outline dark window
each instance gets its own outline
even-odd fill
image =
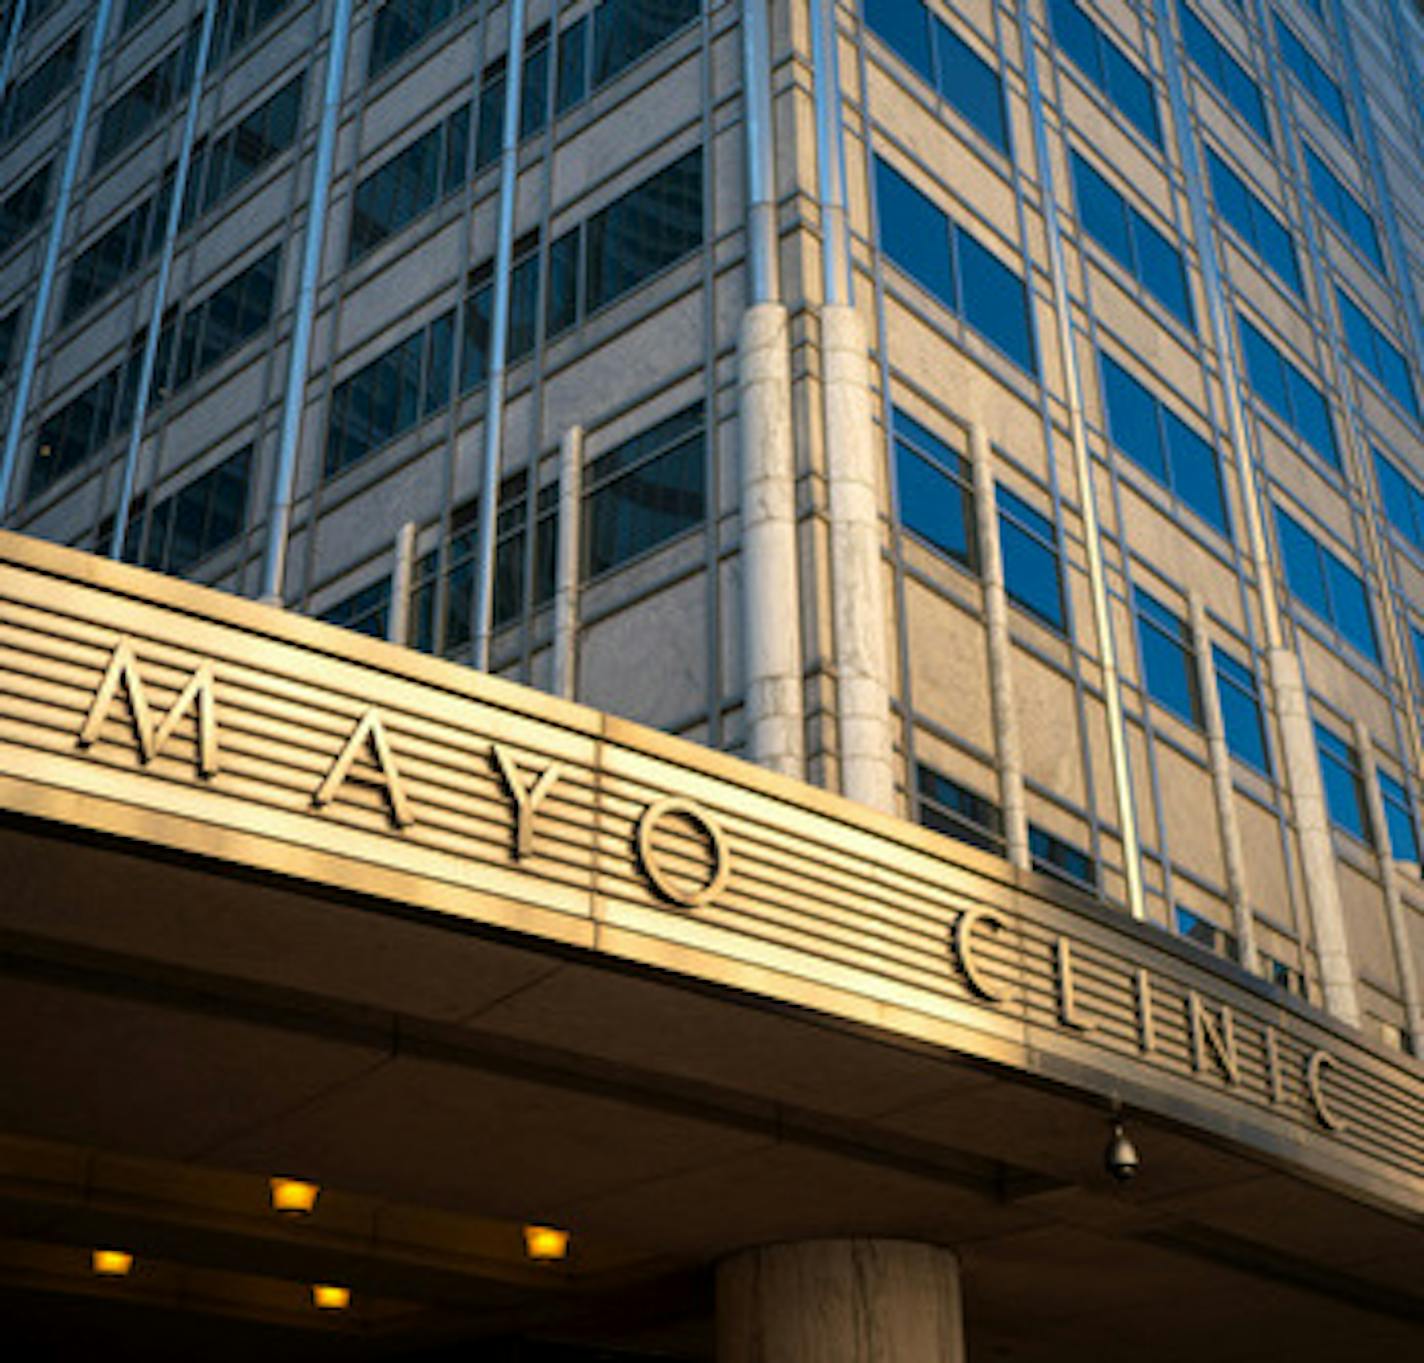
[[[1424,553],[1424,496],[1392,461],[1384,456],[1378,449],[1373,449],[1383,507],[1390,522],[1398,530],[1420,551]]]
[[[898,408],[893,412],[893,434],[900,523],[936,548],[972,568],[977,562],[971,470],[966,460]]]
[[[449,401],[454,319],[452,310],[409,336],[337,385],[332,394],[324,467],[327,477],[333,476],[414,427],[419,421],[444,407]]]
[[[3,379],[10,362],[19,328],[21,309],[17,306],[8,313],[0,316],[0,379]]]
[[[275,307],[277,282],[280,268],[280,248],[275,248],[246,269],[232,278],[185,314],[177,334],[176,357],[170,386],[175,391],[217,365],[270,322]]]
[[[1223,534],[1231,535],[1219,464],[1213,447],[1107,354],[1099,354],[1110,438],[1120,450],[1164,485],[1170,488],[1184,503]]]
[[[1420,858],[1413,806],[1405,786],[1380,769],[1377,774],[1385,821],[1388,829],[1392,859],[1418,863]]]
[[[1352,353],[1364,367],[1403,408],[1418,421],[1420,414],[1414,385],[1404,354],[1337,284],[1336,295],[1344,331]]]
[[[1037,825],[1029,824],[1029,847],[1032,864],[1035,870],[1064,881],[1078,888],[1095,892],[1097,887],[1097,871],[1092,856]]]
[[[560,115],[586,98],[588,90],[590,23],[585,14],[559,33],[555,99],[555,112]]]
[[[1160,147],[1161,135],[1152,83],[1133,63],[1122,50],[1084,11],[1074,0],[1048,0],[1055,40],[1095,86],[1115,104],[1149,141]]]
[[[702,526],[705,516],[705,425],[703,403],[697,402],[593,460],[587,468],[583,506],[584,577],[593,578],[688,530]]]
[[[1342,636],[1373,661],[1379,662],[1378,646],[1366,587],[1362,579],[1342,560],[1319,542],[1289,514],[1277,506],[1276,511],[1277,530],[1288,588],[1294,596],[1316,614],[1333,625]]]
[[[326,609],[319,618],[324,621],[379,639],[387,638],[391,599],[391,579],[384,576]]]
[[[1056,534],[1052,522],[1001,483],[996,492],[1006,594],[1010,599],[1059,631],[1066,627]]]
[[[1303,286],[1295,243],[1288,229],[1234,171],[1208,146],[1206,153],[1213,195],[1218,212],[1276,275],[1297,295],[1303,295]]]
[[[593,82],[595,88],[613,79],[634,62],[696,18],[700,12],[700,0],[602,0],[593,14],[594,35]]]
[[[1077,202],[1084,229],[1108,251],[1142,286],[1189,328],[1194,322],[1184,263],[1180,253],[1156,227],[1083,158],[1075,152],[1071,156]]]
[[[199,156],[195,154],[189,184],[191,210],[189,216],[193,217],[209,211],[267,164],[295,143],[300,126],[304,76],[298,75],[260,106],[211,142]]]
[[[1372,844],[1358,757],[1355,748],[1317,721],[1315,730],[1327,805],[1332,822],[1364,842]]]
[[[1258,957],[1262,973],[1269,982],[1275,986],[1304,998],[1308,996],[1304,976],[1299,969],[1263,951],[1258,951]]]
[[[471,4],[473,0],[387,0],[376,12],[367,72],[372,78],[397,61],[438,27]]]
[[[546,22],[529,33],[526,39],[521,86],[521,103],[519,127],[519,137],[523,139],[531,136],[543,129],[547,122],[550,63],[550,28]]]
[[[613,301],[703,244],[703,174],[701,149],[697,147],[591,217],[586,224],[585,306],[589,312]]]
[[[546,308],[546,334],[551,337],[573,326],[577,319],[579,289],[580,231],[576,228],[565,233],[551,243],[548,264]]]
[[[1214,645],[1212,652],[1225,737],[1228,749],[1233,755],[1265,773],[1269,773],[1270,767],[1258,687],[1254,671]]]
[[[126,33],[134,27],[149,14],[167,3],[167,0],[125,0],[121,24],[121,32]]]
[[[354,196],[347,262],[355,260],[411,223],[445,197],[459,189],[465,183],[470,111],[463,105],[359,182]]]
[[[0,146],[17,137],[38,119],[71,82],[78,68],[83,28],[72,31],[25,79],[11,84],[0,102]]]
[[[865,17],[867,25],[904,59],[991,143],[1008,155],[1010,144],[1000,74],[939,18],[913,0],[866,0]]]
[[[36,226],[44,214],[53,162],[47,161],[25,179],[0,202],[0,254],[7,252]]]
[[[506,59],[502,55],[484,68],[481,77],[480,93],[477,104],[477,126],[475,152],[475,171],[482,171],[499,159],[502,147],[505,94],[505,73]]]
[[[1268,146],[1273,143],[1264,101],[1258,84],[1189,6],[1180,3],[1178,7],[1186,47],[1192,59],[1216,88],[1218,92]]]
[[[539,277],[538,235],[535,231],[513,245],[510,280],[509,323],[506,346],[506,363],[513,365],[533,352],[536,338]],[[489,365],[494,295],[494,274],[492,262],[484,262],[471,273],[471,286],[466,298],[463,350],[461,365],[461,392],[468,392],[484,382]]]
[[[918,821],[925,826],[992,853],[1003,855],[1005,848],[1001,812],[989,799],[923,765],[917,765],[918,802],[917,807]]]
[[[164,176],[158,192],[145,199],[94,242],[77,255],[69,274],[61,315],[63,323],[69,323],[105,297],[161,250],[171,203],[174,175],[171,166]]]
[[[27,495],[33,498],[95,454],[132,416],[143,347],[142,331],[131,342],[128,355],[68,403],[43,420],[37,433],[35,454],[30,467]]]
[[[1251,385],[1259,397],[1309,446],[1334,468],[1340,468],[1340,457],[1327,401],[1322,391],[1244,316],[1238,314],[1246,370]]]
[[[891,260],[1027,372],[1037,374],[1025,283],[974,237],[951,220],[902,175],[877,157],[875,161],[877,208],[881,248]]]
[[[1139,631],[1145,689],[1152,698],[1192,725],[1201,727],[1203,719],[1194,645],[1187,622],[1149,594],[1138,588],[1134,593]]]
[[[1367,208],[1340,180],[1312,148],[1303,143],[1308,175],[1316,201],[1356,250],[1381,274],[1385,274],[1385,266],[1375,222]]]
[[[1235,935],[1215,925],[1205,918],[1177,904],[1174,909],[1176,930],[1179,935],[1211,952],[1239,963],[1240,957],[1239,945]]]
[[[220,0],[214,28],[212,66],[216,67],[245,47],[257,34],[292,5],[295,0]]]
[[[1292,70],[1319,107],[1348,141],[1351,137],[1351,127],[1346,103],[1341,89],[1286,23],[1276,14],[1275,30],[1286,65]]]
[[[92,169],[96,171],[143,135],[184,95],[192,81],[201,25],[194,25],[183,42],[168,52],[121,95],[107,106],[101,117]]]
[[[245,523],[253,451],[250,445],[154,506],[147,532],[147,543],[142,559],[144,566],[179,576],[238,537]]]

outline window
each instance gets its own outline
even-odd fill
[[[1256,676],[1251,668],[1237,660],[1217,646],[1213,646],[1212,653],[1226,744],[1233,755],[1264,773],[1271,772]]]
[[[1315,731],[1328,810],[1332,822],[1365,843],[1374,843],[1370,833],[1363,784],[1361,777],[1358,756],[1354,748],[1328,728],[1316,722]]]
[[[449,401],[453,343],[454,313],[452,309],[395,345],[336,386],[332,393],[324,466],[326,477],[332,477],[414,427],[419,421],[443,408]]]
[[[1322,391],[1311,382],[1299,368],[1242,315],[1238,314],[1246,370],[1250,384],[1262,401],[1317,453],[1336,469],[1341,466],[1328,405]]]
[[[1264,100],[1258,84],[1189,6],[1180,3],[1179,10],[1184,42],[1192,59],[1217,89],[1219,93],[1267,145],[1273,144]]]
[[[341,600],[323,612],[319,619],[379,639],[384,639],[388,636],[391,597],[391,581],[389,577],[383,577]]]
[[[1380,769],[1377,774],[1385,821],[1388,831],[1392,859],[1418,863],[1420,859],[1414,812],[1408,792],[1402,784]]]
[[[376,12],[368,64],[368,75],[374,77],[396,62],[438,27],[471,4],[473,0],[387,0]]]
[[[1183,256],[1149,220],[1075,151],[1071,157],[1077,203],[1084,230],[1113,256],[1142,286],[1189,328],[1194,324]]]
[[[593,578],[686,531],[702,525],[705,517],[705,422],[703,404],[699,401],[591,461],[586,470],[583,515],[584,578]]]
[[[1386,273],[1376,225],[1369,212],[1356,196],[1350,192],[1314,150],[1302,142],[1308,174],[1315,200],[1358,252],[1381,274]]]
[[[1406,537],[1414,547],[1424,553],[1424,497],[1392,461],[1375,448],[1373,452],[1383,507],[1390,523]]]
[[[44,213],[53,161],[46,161],[0,201],[0,254],[7,252],[36,226]]]
[[[1295,243],[1288,229],[1234,171],[1208,146],[1206,154],[1213,195],[1218,212],[1271,270],[1298,296],[1303,296],[1303,286]]]
[[[866,0],[865,23],[989,141],[1007,155],[1010,151],[1009,136],[999,73],[944,23],[915,0]]]
[[[189,183],[189,202],[184,217],[191,220],[208,212],[270,162],[294,144],[300,127],[304,76],[299,74],[265,102],[215,139],[199,153],[196,148]]]
[[[1393,398],[1417,421],[1421,418],[1414,385],[1403,352],[1391,342],[1350,296],[1336,285],[1336,296],[1345,335],[1354,356]]]
[[[1115,104],[1149,141],[1160,147],[1161,135],[1152,83],[1082,9],[1074,0],[1048,0],[1055,40],[1095,86]]]
[[[19,327],[21,308],[17,306],[8,313],[0,316],[0,380],[4,377],[9,365]]]
[[[465,182],[468,151],[470,109],[463,105],[363,179],[355,190],[347,255],[348,263],[355,261],[433,207],[438,201],[459,189]]]
[[[989,799],[921,764],[917,764],[918,820],[922,825],[994,854],[1002,856],[1005,848],[1001,811]]]
[[[1231,534],[1219,464],[1214,448],[1107,354],[1099,353],[1109,434],[1114,445],[1228,538]]]
[[[1178,904],[1174,909],[1176,930],[1179,935],[1211,952],[1239,963],[1240,958],[1239,945],[1235,935],[1215,925],[1205,918]]]
[[[1006,594],[1013,601],[1059,631],[1066,627],[1056,534],[1053,523],[1001,483],[996,492]]]
[[[201,26],[196,24],[189,31],[184,41],[171,50],[105,109],[100,119],[92,170],[96,171],[139,138],[186,93],[193,77]]]
[[[10,85],[0,105],[0,146],[17,137],[38,119],[71,82],[78,67],[83,29],[78,27],[53,49],[30,75]]]
[[[280,248],[276,247],[186,313],[178,330],[172,386],[175,391],[210,370],[268,324],[274,310],[280,263]],[[162,378],[155,376],[162,392]]]
[[[977,560],[971,470],[966,460],[897,408],[893,413],[893,442],[901,524],[936,548],[973,569]]]
[[[1138,588],[1134,592],[1145,689],[1152,698],[1194,726],[1201,727],[1203,722],[1195,650],[1188,624],[1157,599]]]
[[[591,217],[585,225],[585,307],[589,313],[623,296],[656,273],[701,247],[703,238],[703,173],[701,148],[695,148]],[[605,8],[615,2],[605,0]]]
[[[1275,30],[1284,60],[1322,111],[1348,141],[1351,137],[1351,127],[1347,107],[1341,89],[1281,17],[1275,15]]]
[[[1299,969],[1266,952],[1258,950],[1258,959],[1263,976],[1273,985],[1303,998],[1308,997],[1304,976]]]
[[[77,255],[69,274],[61,315],[62,322],[67,325],[105,297],[161,249],[171,202],[174,174],[172,167],[164,175],[158,192],[144,200],[94,242]]]
[[[1029,848],[1033,869],[1063,881],[1077,888],[1096,893],[1097,873],[1095,863],[1090,855],[1037,825],[1029,824]]]
[[[125,0],[120,31],[126,34],[150,13],[167,1],[165,0]]]
[[[295,0],[219,0],[218,12],[215,20],[211,66],[216,67],[241,50],[263,29],[292,5]]]
[[[245,524],[253,451],[249,445],[154,506],[147,529],[146,544],[140,557],[138,540],[143,518],[139,510],[131,514],[125,557],[157,571],[181,575],[237,538]]]
[[[877,157],[875,161],[877,207],[881,247],[890,260],[1030,374],[1037,374],[1029,317],[1027,292],[1022,280],[965,230],[956,225],[902,175]]]
[[[1316,540],[1305,528],[1278,506],[1276,510],[1277,530],[1288,588],[1294,596],[1316,614],[1333,625],[1342,636],[1373,661],[1380,661],[1367,590],[1363,581],[1346,563]]]
[[[549,26],[542,24],[526,35],[520,95],[521,99],[519,137],[524,139],[540,131],[547,121],[549,68]],[[475,155],[475,169],[479,172],[497,161],[502,151],[507,59],[502,55],[487,65],[482,74],[480,94],[477,102],[478,120]]]
[[[536,230],[513,244],[506,362],[513,365],[532,352],[535,344],[538,313],[539,264],[539,236]],[[461,365],[461,392],[468,392],[482,384],[487,376],[493,310],[494,278],[493,261],[486,261],[472,271],[465,307],[465,324]]]
[[[558,36],[555,88],[555,110],[556,116],[575,106],[587,96],[589,71],[589,45],[590,23],[585,14],[563,29]]]
[[[612,80],[624,70],[700,15],[700,0],[602,0],[593,14],[593,83],[596,88]]]

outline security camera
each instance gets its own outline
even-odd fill
[[[1138,1172],[1140,1161],[1137,1150],[1125,1133],[1121,1121],[1114,1120],[1110,1138],[1104,1153],[1104,1161],[1107,1172],[1119,1183],[1130,1182]]]

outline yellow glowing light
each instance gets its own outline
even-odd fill
[[[313,1212],[320,1189],[319,1185],[299,1180],[281,1177],[273,1177],[269,1180],[272,1207],[276,1212],[289,1216],[304,1216]]]
[[[334,1311],[344,1310],[349,1307],[351,1294],[350,1289],[343,1286],[324,1284],[313,1284],[312,1289],[313,1301],[316,1307],[323,1310]]]
[[[133,1264],[133,1254],[124,1251],[109,1249],[95,1249],[92,1254],[92,1266],[95,1273],[102,1276],[121,1277],[129,1274]]]
[[[523,1231],[527,1255],[532,1260],[545,1262],[561,1260],[567,1256],[570,1235],[568,1231],[547,1226],[533,1225],[525,1225]]]

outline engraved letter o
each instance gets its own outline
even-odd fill
[[[725,887],[731,871],[730,857],[722,829],[714,819],[689,801],[675,798],[667,798],[655,802],[646,809],[639,823],[636,836],[638,857],[647,876],[658,893],[671,902],[688,907],[698,907],[714,899]],[[701,827],[709,840],[713,864],[711,877],[703,887],[689,890],[677,885],[659,862],[653,846],[653,835],[659,822],[671,815],[681,815]]]

